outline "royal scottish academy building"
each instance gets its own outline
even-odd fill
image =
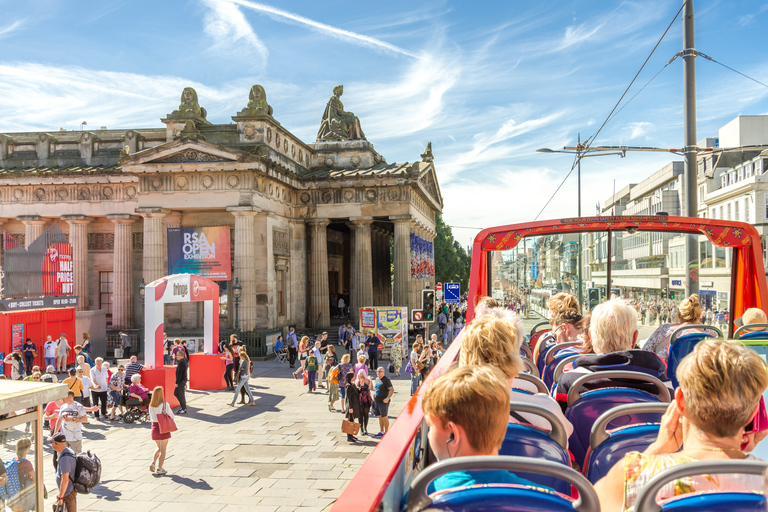
[[[232,117],[231,124],[211,124],[193,88],[183,90],[179,107],[161,120],[165,127],[142,129],[0,133],[0,224],[17,245],[27,247],[55,222],[72,247],[73,274],[71,292],[80,311],[104,310],[108,329],[130,329],[142,326],[140,286],[169,274],[187,272],[208,276],[220,284],[220,319],[222,328],[234,328],[236,311],[240,330],[248,332],[277,332],[290,326],[328,328],[340,295],[348,297],[354,319],[357,306],[419,306],[420,289],[433,280],[432,246],[435,234],[435,216],[443,207],[430,145],[416,162],[389,164],[365,137],[358,117],[342,108],[340,86],[328,102],[315,143],[301,141],[275,119],[263,88],[257,85],[242,94],[245,108]],[[198,304],[166,305],[165,330],[201,330],[203,319]],[[236,308],[235,282],[241,291]]]

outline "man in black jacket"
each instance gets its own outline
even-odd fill
[[[177,362],[175,378],[176,376],[176,385],[174,393],[179,402],[180,406],[176,413],[177,414],[187,414],[187,409],[185,395],[185,390],[187,381],[188,363],[184,351],[178,351],[176,355]]]

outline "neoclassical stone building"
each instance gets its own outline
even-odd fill
[[[0,220],[3,229],[27,246],[51,223],[57,221],[73,246],[75,292],[81,310],[106,310],[112,328],[132,328],[140,325],[141,305],[138,289],[142,279],[147,283],[167,274],[166,229],[175,227],[230,226],[233,280],[222,284],[222,327],[232,327],[234,314],[232,286],[236,277],[243,289],[238,312],[242,331],[280,330],[289,325],[327,327],[330,323],[330,296],[348,290],[352,307],[378,305],[419,306],[420,290],[429,279],[411,278],[411,233],[433,242],[436,216],[443,204],[429,146],[417,163],[389,164],[363,136],[359,120],[340,105],[340,91],[334,91],[323,118],[317,143],[304,143],[274,119],[262,87],[253,86],[247,107],[234,116],[231,124],[210,124],[193,88],[183,90],[180,107],[162,120],[166,128],[48,132],[0,134]],[[167,305],[166,329],[197,329],[203,320],[196,304]]]

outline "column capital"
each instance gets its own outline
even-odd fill
[[[137,220],[133,215],[127,214],[107,214],[106,218],[116,224],[129,224],[133,223]]]
[[[306,221],[308,224],[313,225],[323,226],[324,227],[329,225],[330,224],[330,220],[326,218],[311,218]]]
[[[84,215],[74,214],[69,214],[65,215],[61,215],[61,219],[64,220],[70,224],[87,224],[93,221],[93,219]]]
[[[407,215],[397,215],[389,216],[389,218],[392,222],[397,224],[404,223],[409,223],[413,222],[413,217],[412,219],[411,215],[405,214]]]
[[[225,209],[234,216],[254,216],[262,211],[261,208],[256,207],[252,206],[230,206]]]
[[[349,220],[356,226],[360,226],[371,225],[373,222],[373,217],[369,216],[361,216],[359,217],[350,217]]]
[[[46,221],[39,215],[24,215],[15,217],[17,220],[22,222],[26,225],[27,224],[44,224]]]
[[[171,213],[171,210],[160,207],[140,207],[135,209],[135,212],[141,215],[146,218],[162,218]]]

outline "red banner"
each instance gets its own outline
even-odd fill
[[[64,296],[73,295],[73,290],[74,276],[73,267],[72,246],[68,243],[58,242],[51,245],[46,251],[42,265],[43,283],[43,288],[45,296]]]

